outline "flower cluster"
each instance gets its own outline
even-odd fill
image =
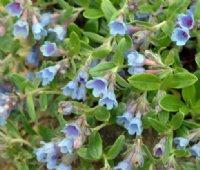
[[[14,97],[6,94],[0,93],[0,125],[2,125],[6,124],[8,116],[9,116],[9,114],[14,107],[15,107],[17,103],[17,99]]]
[[[193,28],[194,24],[194,20],[193,13],[188,10],[186,14],[179,14],[177,20],[178,20],[176,28],[175,28],[171,37],[171,40],[176,42],[176,45],[181,46],[185,45],[189,38],[190,38],[189,31],[190,30]]]
[[[70,170],[72,169],[71,164],[73,160],[72,158],[71,161],[67,160],[67,156],[68,154],[71,158],[75,157],[73,155],[73,150],[79,148],[82,144],[83,141],[82,136],[82,132],[79,123],[69,123],[71,124],[67,124],[62,131],[63,132],[65,133],[65,138],[61,139],[56,139],[53,141],[46,143],[42,141],[41,143],[43,146],[34,150],[34,152],[36,155],[38,161],[42,163],[46,163],[48,169],[63,170]]]

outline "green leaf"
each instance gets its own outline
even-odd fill
[[[162,159],[165,165],[167,162],[168,162],[170,153],[172,152],[173,138],[173,133],[170,133],[167,138],[166,142],[165,143],[165,150],[164,148],[165,151]]]
[[[50,141],[53,137],[55,133],[54,134],[54,130],[48,127],[48,128],[43,126],[39,126],[38,129],[39,134],[43,137],[43,140],[48,141]]]
[[[133,86],[138,89],[146,91],[154,90],[158,90],[160,86],[160,79],[154,75],[150,74],[148,74],[142,73],[144,74],[140,74],[134,75],[128,78],[128,80],[132,86]]]
[[[200,68],[200,52],[195,55],[195,60],[198,67]]]
[[[184,88],[192,85],[198,80],[196,76],[191,73],[187,72],[177,72],[179,73],[174,73],[174,74],[169,76],[167,79],[166,83],[166,87],[171,88],[177,88],[175,89]]]
[[[199,114],[200,114],[200,100],[197,101],[192,103],[191,107],[193,112]]]
[[[97,120],[102,121],[108,121],[110,117],[110,113],[106,108],[102,106],[97,106],[99,107],[95,108],[96,109],[92,111],[93,116],[94,115]]]
[[[105,42],[105,38],[97,34],[90,32],[83,32],[83,34],[92,40],[96,42],[101,43]]]
[[[185,157],[189,156],[189,152],[186,150],[174,150],[173,154],[177,157]]]
[[[120,135],[115,142],[108,151],[106,155],[106,156],[108,160],[112,160],[116,158],[120,152],[124,144],[125,140],[125,136],[124,135]]]
[[[171,122],[170,120],[170,124],[173,129],[173,130],[177,130],[183,123],[184,118],[184,114],[180,112],[177,112],[176,115],[173,116]]]
[[[168,122],[169,118],[169,112],[163,111],[162,111],[158,113],[159,120],[164,124],[166,124]]]
[[[119,42],[115,51],[114,58],[114,64],[118,66],[124,65],[123,64],[126,51],[130,48],[132,44],[132,40],[131,40],[128,38],[122,38]]]
[[[103,62],[99,64],[89,70],[89,72],[93,77],[98,76],[100,76],[104,74],[109,70],[110,70],[116,66],[111,62]]]
[[[149,124],[158,132],[162,134],[163,133],[167,131],[168,129],[168,127],[161,122],[153,118],[149,117],[148,120]]]
[[[105,17],[109,22],[114,13],[118,12],[117,11],[113,5],[110,0],[102,0],[101,6],[101,10],[102,10]]]
[[[130,86],[130,84],[118,74],[116,76],[116,80],[119,85],[125,88],[129,88]]]
[[[82,147],[84,148],[80,148],[77,150],[77,154],[82,158],[88,160],[93,160],[93,158],[89,155],[88,150],[88,148]]]
[[[32,121],[35,121],[37,118],[35,110],[34,101],[33,103],[33,98],[32,94],[29,94],[26,99],[27,106],[27,110],[28,114]]]
[[[77,33],[73,31],[70,35],[70,49],[74,54],[78,54],[80,51],[80,41],[79,36],[76,34]]]
[[[171,112],[175,112],[180,110],[178,109],[184,106],[184,103],[177,97],[176,96],[167,94],[168,95],[163,96],[159,102],[160,107],[164,110]]]
[[[187,87],[182,89],[182,94],[183,98],[185,101],[186,102],[190,104],[193,104],[191,103],[195,102],[196,98],[196,90],[194,85]]]
[[[84,17],[90,19],[96,19],[100,18],[105,14],[101,13],[103,12],[97,9],[86,9],[83,14]]]
[[[90,0],[73,0],[77,5],[87,8],[89,6]]]
[[[108,55],[109,55],[111,50],[101,47],[96,49],[95,49],[92,54],[92,56],[94,60],[96,59],[100,59],[104,58]]]
[[[69,6],[69,8],[67,9],[61,14],[60,19],[60,23],[62,24],[66,24],[67,20],[69,19],[72,14],[73,10],[73,8]]]
[[[101,158],[102,154],[102,140],[100,134],[98,132],[94,132],[90,135],[89,139],[88,152],[91,157],[96,160],[99,160]]]
[[[40,105],[40,109],[41,111],[45,111],[46,110],[48,105],[47,95],[44,91],[40,96],[39,101]]]

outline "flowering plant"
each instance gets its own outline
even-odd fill
[[[40,0],[1,0],[0,9],[0,145],[1,169],[36,170],[34,169],[67,170],[75,169],[80,170],[131,170],[135,169],[150,170],[164,169],[169,170],[191,170],[200,169],[200,115],[200,79],[200,47],[199,28],[200,14],[198,10],[200,6],[200,1],[180,0],[139,0],[54,0],[50,1]]]

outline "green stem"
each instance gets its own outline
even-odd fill
[[[108,123],[104,123],[94,128],[91,128],[92,131],[98,131],[108,125],[110,125]]]

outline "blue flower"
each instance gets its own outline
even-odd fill
[[[41,38],[46,36],[47,35],[47,31],[43,28],[42,24],[38,23],[36,23],[32,25],[32,30],[34,37],[36,40],[40,40]]]
[[[128,128],[129,124],[133,117],[133,114],[131,112],[127,111],[122,114],[124,115],[118,116],[117,117],[117,123],[125,127],[126,128]]]
[[[127,29],[126,25],[123,21],[117,20],[113,21],[111,21],[108,25],[110,29],[110,34],[113,35],[113,36],[118,34],[123,36],[124,35],[126,34]]]
[[[128,73],[132,75],[134,74],[138,74],[146,72],[144,71],[146,70],[142,67],[132,67],[128,68]]]
[[[63,140],[58,143],[58,145],[60,148],[60,152],[63,153],[70,153],[71,154],[73,150],[73,141],[72,140],[68,138],[64,138]]]
[[[192,146],[189,150],[193,157],[194,156],[200,158],[200,145],[198,144],[196,144]]]
[[[23,12],[23,8],[21,4],[17,2],[13,2],[9,3],[6,7],[7,12],[8,11],[10,16],[15,16],[19,17],[22,13]]]
[[[186,149],[185,148],[189,143],[189,139],[181,137],[178,137],[174,138],[174,143],[177,144],[177,148],[178,150],[182,149]]]
[[[63,92],[64,95],[66,96],[70,96],[73,98],[71,99],[76,99],[76,96],[78,88],[78,84],[77,80],[72,80],[74,81],[69,81],[67,85],[66,86],[62,88]]]
[[[45,42],[41,47],[40,49],[43,55],[43,56],[47,56],[48,57],[49,56],[53,56],[58,54],[58,49],[55,43],[52,43],[48,41],[45,41]]]
[[[66,33],[66,28],[64,28],[64,27],[60,25],[56,25],[54,28],[50,28],[48,31],[51,33],[52,33],[56,36],[57,40],[61,40],[60,41],[64,40]]]
[[[64,115],[70,115],[71,113],[74,109],[73,104],[72,106],[71,102],[65,101],[67,102],[63,101],[65,102],[60,102],[59,105],[58,111]]]
[[[13,35],[17,37],[18,36],[23,36],[21,37],[26,38],[28,35],[29,31],[29,27],[27,22],[23,20],[18,20],[13,26]]]
[[[69,123],[71,124],[67,124],[62,131],[62,132],[66,133],[66,137],[69,139],[71,139],[76,140],[78,137],[81,131],[79,125],[75,123]]]
[[[9,113],[7,109],[6,110],[4,106],[0,106],[0,126],[5,125],[7,122],[8,116],[9,118]]]
[[[56,167],[54,168],[57,170],[72,170],[72,169],[71,165],[67,165],[63,163],[61,163]]]
[[[37,43],[36,43],[31,50],[25,60],[26,64],[29,64],[33,66],[38,66],[39,64],[39,47]]]
[[[51,21],[51,14],[49,13],[43,13],[40,17],[40,22],[43,27],[47,26]]]
[[[176,45],[180,46],[185,45],[188,40],[190,37],[188,29],[180,28],[175,28],[171,37],[171,40],[176,42]]]
[[[128,64],[129,66],[140,67],[144,65],[144,61],[145,59],[143,55],[138,53],[137,51],[129,51],[127,54]]]
[[[192,13],[188,11],[187,14],[179,14],[178,17],[178,22],[181,27],[187,29],[192,29],[194,25],[194,18]]]
[[[77,90],[76,97],[77,100],[81,100],[85,101],[86,99],[86,88],[84,84],[80,84],[80,85]]]
[[[50,83],[54,78],[59,68],[56,66],[52,66],[48,67],[38,72],[37,72],[36,76],[37,78],[41,78],[42,80],[42,85],[44,86]]]
[[[142,118],[136,117],[132,119],[131,120],[127,128],[128,132],[130,135],[134,135],[136,133],[139,137],[142,133],[142,123],[141,119]]]
[[[88,73],[85,71],[80,71],[77,76],[77,78],[76,78],[79,83],[86,83],[88,79]]]
[[[93,89],[93,94],[95,97],[99,97],[101,95],[105,95],[107,91],[107,87],[108,83],[106,79],[100,77],[97,77],[93,78],[93,80],[91,80],[86,83],[86,87],[89,89]]]
[[[28,80],[33,81],[34,81],[35,77],[33,73],[34,72],[29,72],[23,76],[26,77]]]
[[[165,140],[160,139],[162,140],[157,144],[155,146],[153,150],[154,151],[154,155],[158,157],[162,157],[165,151]]]
[[[34,150],[34,152],[36,155],[38,162],[47,163],[47,167],[48,169],[52,169],[56,167],[58,160],[59,154],[59,150],[58,146],[54,143],[52,142],[46,143],[42,141],[41,144],[43,144],[43,146]]]
[[[116,108],[118,105],[118,103],[116,99],[115,95],[113,91],[108,91],[103,97],[103,98],[99,100],[99,105],[101,106],[106,105],[107,109],[110,110],[115,106]]]
[[[132,166],[131,163],[126,160],[123,160],[125,161],[120,161],[122,162],[118,163],[118,165],[114,167],[114,170],[132,170]]]

